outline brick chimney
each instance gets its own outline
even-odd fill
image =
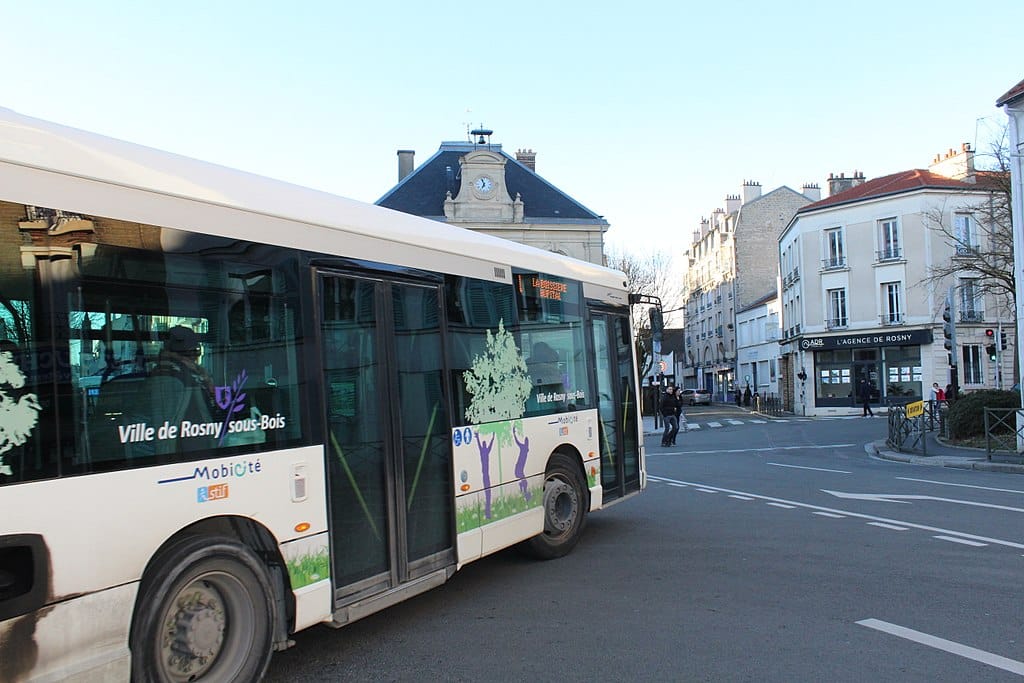
[[[536,171],[536,153],[531,149],[526,150],[520,149],[516,151],[515,157],[517,161],[525,166],[535,173]]]
[[[411,173],[414,167],[414,160],[415,150],[397,150],[398,160],[398,181],[400,182]]]
[[[829,188],[829,196],[833,196],[847,190],[862,184],[866,181],[863,173],[855,170],[853,176],[848,178],[842,172],[838,177],[830,173],[828,180]]]
[[[951,147],[945,155],[937,155],[928,169],[930,172],[950,178],[970,182],[974,182],[975,168],[974,151],[969,143],[964,142],[961,146],[960,151],[954,151]]]
[[[807,183],[802,186],[802,194],[812,202],[818,202],[821,198],[821,193],[820,186],[815,183]]]
[[[744,181],[742,191],[742,203],[746,204],[753,200],[758,199],[761,195],[761,186],[759,182],[755,181]]]

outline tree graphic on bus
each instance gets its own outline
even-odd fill
[[[8,351],[0,351],[0,474],[9,476],[13,475],[12,467],[4,462],[3,454],[15,447],[24,445],[37,424],[41,406],[35,393],[27,393],[20,396],[13,396],[25,387],[25,377],[15,361],[12,353]]]
[[[511,333],[506,330],[501,319],[496,333],[487,330],[485,351],[474,357],[472,366],[463,375],[466,389],[473,397],[465,412],[466,421],[477,424],[474,440],[478,448],[482,470],[484,497],[483,519],[490,520],[492,515],[490,468],[492,451],[497,459],[499,481],[503,481],[502,449],[520,442],[520,453],[516,465],[516,475],[520,476],[529,449],[513,433],[514,421],[519,421],[525,413],[525,406],[532,389],[525,361]],[[532,496],[524,485],[522,489],[527,502]]]

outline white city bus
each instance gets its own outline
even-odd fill
[[[467,563],[515,543],[542,559],[563,555],[576,545],[588,513],[641,491],[645,481],[628,297],[622,273],[435,222],[36,120],[0,108],[0,681],[47,680],[225,681],[258,679],[294,633],[317,623],[341,626],[443,583]]]

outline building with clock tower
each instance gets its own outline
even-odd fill
[[[375,203],[381,206],[482,232],[594,263],[603,264],[603,236],[610,226],[604,217],[593,212],[537,174],[535,151],[519,149],[513,157],[503,151],[501,145],[490,142],[492,130],[473,130],[467,142],[443,142],[437,152],[419,167],[414,167],[414,151],[398,150],[398,183]]]

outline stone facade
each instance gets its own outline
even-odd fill
[[[685,349],[681,385],[689,387],[697,386],[709,389],[718,400],[726,400],[738,377],[736,334],[736,312],[749,306],[775,289],[778,278],[777,238],[797,209],[821,197],[817,185],[805,185],[803,194],[783,186],[762,196],[760,183],[745,181],[740,194],[727,195],[724,208],[715,209],[710,218],[703,219],[686,253],[687,267],[684,290],[685,312]]]

